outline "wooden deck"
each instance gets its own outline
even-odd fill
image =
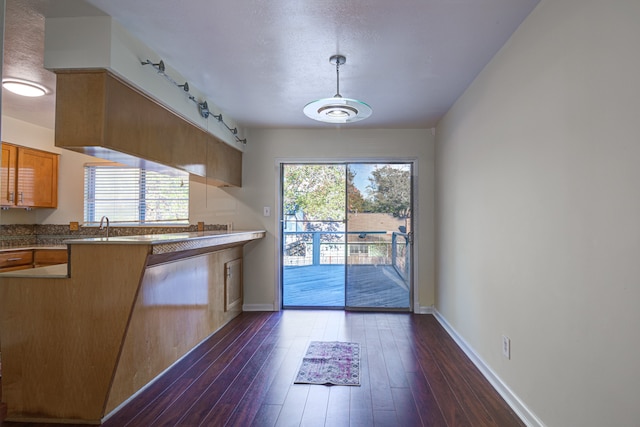
[[[345,300],[345,265],[314,265],[310,266],[288,266],[283,269],[283,307],[334,307],[339,308],[350,307],[355,308],[410,309],[410,293],[409,286],[405,283],[391,266],[383,265],[351,265],[346,267],[348,287]]]

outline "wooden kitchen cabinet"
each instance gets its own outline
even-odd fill
[[[224,311],[242,310],[243,294],[242,261],[242,258],[239,258],[225,263],[224,297],[225,304]]]
[[[4,207],[16,207],[57,208],[58,168],[58,154],[10,144],[2,142],[2,172],[0,176],[2,194],[0,198],[0,204]]]
[[[28,249],[4,251],[0,252],[0,272],[5,272],[30,268],[47,266],[59,264],[66,264],[68,261],[68,253],[67,249]]]
[[[158,165],[170,166],[206,179],[207,184],[221,186],[242,186],[242,152],[228,144],[159,103],[107,70],[57,70],[55,146],[138,167],[144,161],[151,170]]]
[[[34,267],[48,266],[49,265],[64,264],[68,262],[68,251],[65,249],[35,249],[33,261]]]
[[[5,206],[15,205],[15,193],[16,189],[15,184],[17,165],[17,147],[13,145],[2,143],[1,148],[0,191],[0,205]]]
[[[23,269],[32,268],[33,260],[33,250],[24,250],[22,251],[16,251],[4,252],[0,253],[0,272],[4,272]]]

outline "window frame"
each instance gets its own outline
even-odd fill
[[[102,215],[96,207],[97,194],[96,185],[98,181],[96,174],[99,168],[107,168],[137,170],[138,179],[137,198],[137,218],[123,219],[113,218],[110,222],[130,226],[184,226],[189,224],[189,212],[190,182],[188,173],[175,169],[171,169],[171,175],[148,168],[131,166],[113,162],[100,162],[98,163],[85,163],[84,167],[83,212],[84,224],[91,225],[97,225]],[[149,200],[148,193],[149,188],[148,177],[149,173],[157,174],[181,179],[181,186],[186,186],[185,193],[186,198],[180,200],[186,203],[186,218],[154,220],[147,219],[147,204]],[[135,194],[133,190],[130,195]],[[109,214],[103,215],[109,217]]]

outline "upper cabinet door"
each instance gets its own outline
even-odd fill
[[[16,189],[15,174],[17,166],[17,147],[15,146],[3,143],[1,153],[0,184],[0,205],[5,206],[10,206],[15,205],[16,197]]]
[[[56,208],[57,204],[58,168],[58,155],[53,153],[43,152],[43,151],[20,147],[18,151],[17,184],[16,206],[27,207]]]

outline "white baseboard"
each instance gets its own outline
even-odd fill
[[[455,330],[437,310],[433,310],[434,316],[448,333],[471,360],[474,364],[502,397],[527,426],[532,427],[546,427],[543,423],[499,377],[482,359],[473,349]]]
[[[276,310],[273,304],[244,304],[242,308],[243,310],[248,312],[251,311],[279,311],[277,310]]]
[[[435,313],[435,309],[434,306],[418,306],[414,311],[415,314],[433,314]]]

